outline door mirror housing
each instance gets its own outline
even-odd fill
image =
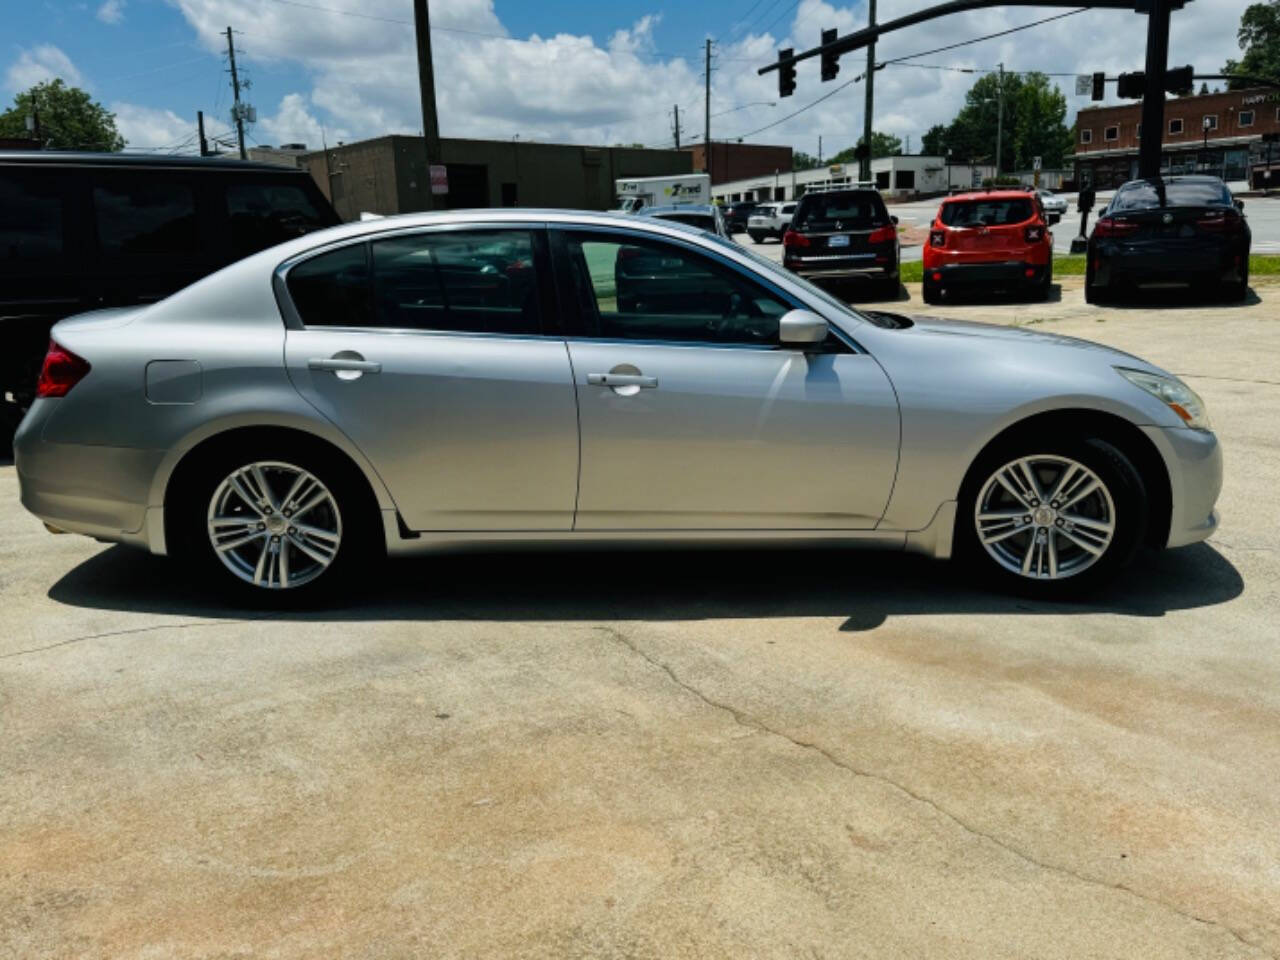
[[[808,310],[794,309],[781,316],[779,323],[779,342],[783,345],[813,348],[821,344],[826,340],[828,333],[828,323],[824,318]]]
[[[1048,213],[1048,221],[1050,225],[1054,225],[1058,224],[1061,220],[1061,214],[1056,212]]]
[[[1238,213],[1243,214],[1244,205],[1244,201],[1240,199],[1234,199],[1233,204]]]
[[[899,225],[899,217],[895,215],[890,215],[890,221],[895,225]]]

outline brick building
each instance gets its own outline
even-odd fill
[[[792,148],[788,146],[765,145],[730,142],[717,142],[713,140],[711,152],[711,176],[713,185],[748,178],[771,176],[776,173],[789,174],[792,168]],[[706,149],[703,143],[683,148],[693,156],[693,172],[706,171]]]
[[[1207,173],[1232,181],[1249,179],[1251,169],[1266,161],[1268,144],[1262,141],[1262,134],[1280,132],[1280,90],[1263,87],[1168,99],[1165,105],[1165,128],[1162,140],[1162,174]],[[1077,183],[1108,189],[1137,176],[1141,121],[1141,103],[1081,109],[1077,117],[1074,161]],[[1271,144],[1274,161],[1280,165],[1280,144]]]

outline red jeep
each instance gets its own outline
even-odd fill
[[[949,292],[968,286],[1025,290],[1039,298],[1047,298],[1052,277],[1052,237],[1049,220],[1036,193],[1018,189],[1004,189],[961,194],[944,199],[931,226],[929,237],[923,251],[923,298],[926,303],[938,303]]]

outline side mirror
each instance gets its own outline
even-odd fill
[[[779,342],[784,345],[806,347],[813,347],[825,342],[828,332],[828,325],[826,320],[818,315],[809,311],[797,309],[788,312],[781,317],[779,323]]]
[[[1048,221],[1050,225],[1054,225],[1058,224],[1061,220],[1061,216],[1058,212],[1053,212],[1048,214]]]
[[[1239,199],[1235,199],[1233,203],[1236,209],[1239,213],[1243,214],[1244,204],[1243,200]]]
[[[899,224],[899,218],[895,215],[891,215],[890,218],[891,222],[895,225]]]

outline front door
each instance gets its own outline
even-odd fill
[[[414,531],[538,530],[559,531],[571,529],[578,472],[578,430],[574,387],[565,342],[557,335],[547,335],[545,235],[526,229],[443,229],[387,236],[338,248],[297,264],[288,273],[287,284],[296,314],[286,335],[286,362],[297,390],[361,449],[384,480],[407,526]]]
[[[894,390],[876,361],[832,335],[821,351],[809,353],[778,347],[778,318],[798,304],[776,289],[765,287],[735,265],[679,242],[619,233],[581,230],[556,241],[565,265],[565,299],[581,310],[582,335],[568,338],[579,397],[582,462],[576,530],[870,529],[884,513],[896,471],[900,420]]]

